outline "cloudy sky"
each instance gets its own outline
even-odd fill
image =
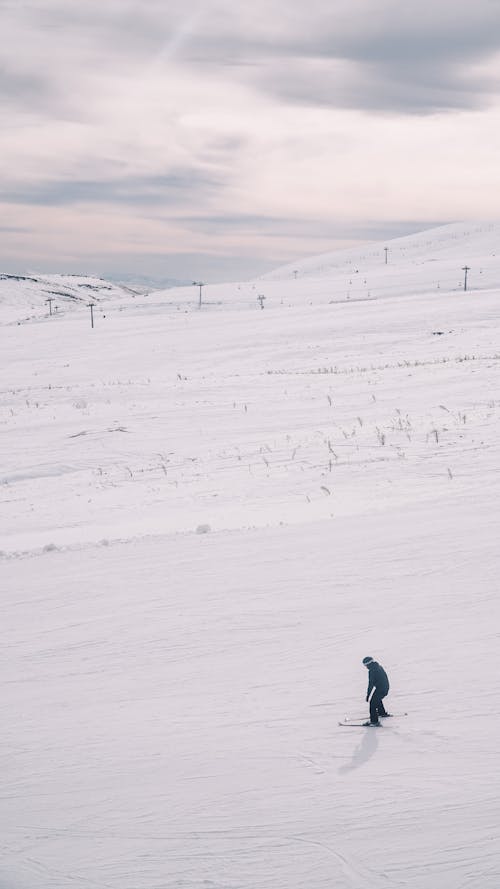
[[[359,241],[395,236],[452,220],[500,218],[500,0],[476,0],[466,4],[451,0],[176,0],[0,0],[0,95],[2,128],[0,143],[0,271],[78,271],[126,277],[226,280],[254,276],[283,262]]]

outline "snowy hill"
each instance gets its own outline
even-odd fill
[[[419,233],[389,240],[382,243],[377,242],[358,247],[335,251],[286,265],[264,276],[262,280],[284,280],[297,277],[329,277],[342,270],[350,273],[356,270],[364,271],[376,268],[385,263],[385,247],[388,247],[388,264],[403,267],[409,264],[424,265],[430,263],[451,263],[455,268],[458,263],[474,258],[477,265],[493,265],[492,260],[500,255],[500,223],[492,222],[481,223],[454,223]]]
[[[0,323],[34,320],[51,313],[61,313],[78,308],[85,308],[91,300],[98,305],[113,300],[135,297],[139,292],[133,288],[109,282],[96,277],[57,274],[51,275],[16,275],[0,274]]]
[[[3,323],[0,460],[3,720],[0,751],[4,767],[0,877],[1,889],[66,889],[71,886],[117,889],[390,889],[497,889],[500,873],[498,747],[494,708],[500,689],[498,668],[500,480],[500,258],[495,253],[500,226],[459,224],[352,252],[312,258],[250,283],[204,286],[201,310],[195,287],[109,301],[92,330],[86,312],[41,313],[36,324]],[[367,716],[365,654],[380,659],[392,679],[388,707],[397,716],[379,729],[338,727],[339,719]],[[469,265],[469,291],[463,291],[463,265]]]
[[[468,266],[468,288],[476,290],[500,289],[500,223],[456,223],[413,235],[303,259],[280,268],[253,281],[236,284],[208,285],[203,288],[203,301],[224,308],[258,305],[258,295],[264,295],[265,306],[315,304],[417,295],[459,292],[464,288],[464,265]],[[155,293],[154,298],[177,308],[197,304],[198,292],[195,287],[183,287]]]

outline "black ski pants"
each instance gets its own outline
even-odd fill
[[[372,696],[370,700],[370,722],[379,722],[379,716],[383,716],[387,714],[383,702],[383,698],[387,697],[385,694],[381,694],[375,689]]]

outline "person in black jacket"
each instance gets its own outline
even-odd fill
[[[379,717],[385,717],[389,715],[386,711],[383,702],[389,691],[389,682],[387,674],[381,665],[375,661],[372,657],[368,656],[363,659],[363,663],[367,668],[369,672],[369,680],[366,701],[370,703],[370,725],[380,725]]]

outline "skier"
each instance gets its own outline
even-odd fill
[[[386,711],[383,702],[389,691],[389,681],[386,673],[382,666],[371,657],[369,656],[363,658],[363,663],[369,671],[369,679],[366,702],[370,701],[370,721],[364,724],[376,726],[380,725],[379,717],[385,717],[389,715]],[[371,691],[373,692],[370,700]]]

